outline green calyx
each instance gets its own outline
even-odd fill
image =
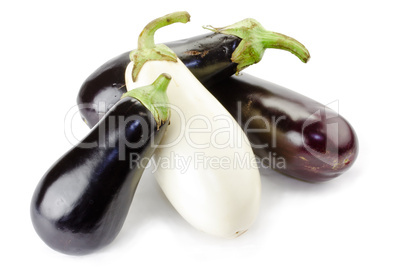
[[[144,28],[139,37],[138,42],[138,49],[134,50],[130,53],[130,60],[134,62],[134,65],[132,73],[132,78],[134,82],[135,82],[140,71],[143,65],[148,61],[170,61],[177,62],[177,57],[175,53],[169,48],[165,45],[161,44],[155,45],[154,39],[154,35],[157,30],[163,27],[177,22],[186,23],[191,19],[189,13],[184,11],[185,12],[175,12],[156,19],[152,21]]]
[[[129,97],[134,98],[141,102],[153,115],[157,124],[157,130],[163,124],[170,118],[170,110],[168,97],[166,93],[169,84],[171,80],[171,76],[169,74],[163,73],[150,85],[137,88],[131,90],[123,94],[121,98]]]
[[[203,28],[213,31],[213,32],[236,36],[242,39],[242,40],[232,55],[232,61],[238,64],[237,69],[237,73],[249,66],[260,61],[262,59],[265,49],[270,48],[282,49],[290,52],[297,56],[302,62],[306,63],[310,59],[310,54],[303,44],[292,38],[282,34],[265,30],[260,23],[253,19],[249,18],[232,25],[220,28],[215,28],[211,26],[206,26]]]

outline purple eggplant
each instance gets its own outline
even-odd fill
[[[252,145],[254,153],[259,157],[263,166],[268,166],[286,175],[310,182],[317,182],[329,180],[338,176],[350,168],[358,156],[358,140],[355,132],[351,125],[341,115],[325,106],[309,98],[290,90],[267,81],[243,73],[239,76],[233,76],[208,87],[209,91],[217,98],[239,123],[245,132]]]
[[[53,249],[66,254],[81,255],[90,253],[107,245],[113,241],[121,229],[127,214],[136,189],[147,162],[153,154],[155,148],[160,142],[167,128],[170,115],[167,100],[166,89],[171,77],[163,74],[152,85],[133,90],[124,95],[91,131],[86,137],[63,156],[47,171],[37,186],[31,202],[31,217],[34,228],[43,241]],[[148,96],[150,92],[155,93],[151,101]],[[159,104],[155,110],[154,104]]]
[[[228,77],[254,63],[260,61],[266,48],[275,48],[285,50],[295,54],[302,62],[307,62],[310,56],[308,51],[301,43],[290,37],[277,33],[267,31],[257,22],[251,19],[247,19],[230,26],[218,29],[210,28],[215,32],[182,40],[166,43],[195,76],[205,86]],[[126,52],[110,60],[98,68],[83,82],[77,97],[77,101],[82,118],[92,128],[104,115],[119,99],[122,94],[127,91],[125,84],[125,71],[130,60],[129,56],[130,52]],[[237,32],[231,32],[236,29],[243,29],[243,33]]]

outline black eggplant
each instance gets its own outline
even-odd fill
[[[126,93],[90,132],[86,137],[63,156],[47,171],[39,183],[33,195],[31,203],[31,217],[34,228],[43,241],[52,248],[66,254],[81,255],[90,253],[111,243],[118,234],[124,222],[140,178],[147,163],[164,134],[168,125],[170,114],[167,101],[166,89],[171,79],[169,75],[162,74],[152,85],[140,88]]]
[[[264,80],[243,73],[239,76],[233,76],[208,87],[209,90],[237,120],[245,132],[252,145],[253,151],[261,160],[261,164],[272,168],[287,175],[303,180],[313,182],[325,181],[338,176],[350,168],[356,159],[358,152],[358,140],[355,132],[351,125],[340,115],[322,104],[295,92]]]
[[[294,39],[278,33],[267,31],[257,22],[252,19],[247,19],[227,27],[221,28],[211,28],[214,32],[166,44],[190,70],[205,86],[230,76],[252,64],[260,61],[266,48],[276,48],[289,51],[299,57],[303,62],[307,62],[310,56],[308,50],[300,43]],[[125,71],[130,60],[129,56],[130,52],[126,52],[110,60],[101,66],[84,81],[77,97],[77,102],[82,118],[92,128],[104,115],[119,99],[122,94],[127,90],[125,86]]]

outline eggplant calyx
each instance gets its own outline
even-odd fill
[[[309,60],[310,56],[309,52],[303,44],[291,37],[278,33],[265,30],[259,22],[254,19],[248,18],[226,27],[218,28],[210,26],[204,26],[203,28],[213,31],[213,32],[236,36],[242,39],[242,40],[232,55],[232,61],[238,64],[237,69],[237,74],[246,67],[258,62],[262,59],[265,49],[272,48],[280,49],[291,52],[298,57],[301,61],[305,63]]]
[[[121,98],[129,97],[137,99],[142,104],[152,113],[157,124],[157,129],[159,129],[161,125],[168,121],[170,117],[170,110],[168,97],[166,93],[169,84],[171,80],[171,75],[163,73],[150,85],[149,85],[133,89],[123,94]]]
[[[165,45],[161,44],[155,45],[154,39],[154,35],[157,30],[163,27],[177,22],[186,23],[190,20],[190,16],[188,12],[183,11],[171,13],[156,19],[147,24],[139,36],[138,41],[138,49],[134,50],[130,52],[130,60],[134,62],[134,67],[132,73],[132,78],[134,82],[135,82],[140,71],[143,65],[148,61],[154,60],[157,61],[170,61],[177,62],[177,57],[175,53],[169,48]]]

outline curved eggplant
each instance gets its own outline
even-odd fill
[[[34,228],[43,241],[52,248],[65,254],[78,255],[88,254],[111,243],[118,234],[123,224],[139,181],[148,160],[154,152],[156,145],[160,143],[168,125],[169,111],[161,109],[157,112],[148,105],[146,100],[140,97],[140,89],[136,89],[137,95],[131,95],[129,91],[89,133],[84,139],[63,156],[48,170],[39,183],[33,195],[31,203],[31,217]],[[167,100],[165,91],[171,78],[165,74],[157,79],[153,85],[143,88],[144,92],[155,92],[159,96],[158,100]],[[160,119],[155,119],[156,114]]]
[[[351,125],[341,116],[324,105],[293,91],[244,73],[239,76],[234,76],[208,87],[208,89],[238,121],[252,144],[254,153],[261,159],[263,165],[268,166],[282,173],[305,181],[314,182],[325,181],[338,176],[350,168],[358,155],[358,140],[355,132]]]
[[[277,33],[266,31],[257,21],[250,19],[246,19],[230,26],[222,28],[210,28],[215,32],[177,41],[165,43],[199,80],[207,87],[211,83],[229,77],[247,66],[260,61],[266,48],[276,48],[290,51],[306,63],[310,56],[308,51],[302,44],[290,37]],[[80,107],[80,112],[83,120],[92,128],[116,102],[126,90],[124,73],[130,61],[129,56],[130,52],[126,52],[110,60],[101,66],[84,81],[77,96],[77,103]]]
[[[129,89],[149,83],[157,73],[168,71],[172,77],[172,81],[169,85],[168,92],[172,113],[170,126],[154,155],[153,168],[156,179],[164,193],[174,207],[192,226],[209,234],[224,237],[236,237],[248,230],[256,218],[259,210],[261,185],[259,171],[253,153],[246,136],[235,120],[207,89],[196,79],[188,69],[167,46],[161,44],[156,46],[153,42],[153,32],[164,24],[175,22],[182,13],[178,12],[159,18],[147,25],[139,39],[139,48],[130,54],[132,61],[127,67],[126,76],[126,84]],[[163,54],[163,60],[148,60],[153,57],[158,58]],[[185,168],[179,168],[184,161]]]

